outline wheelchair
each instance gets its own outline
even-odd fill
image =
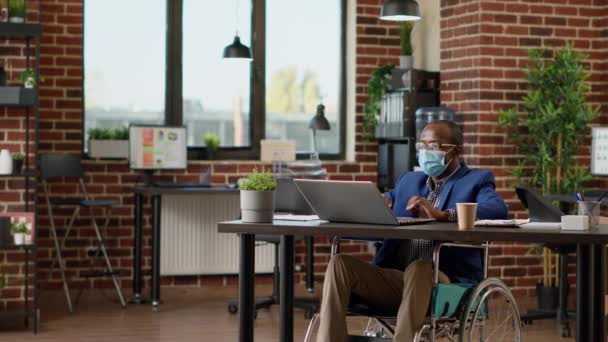
[[[421,328],[415,334],[414,342],[429,341],[471,342],[510,341],[519,342],[523,340],[522,324],[519,310],[514,297],[507,286],[500,280],[496,278],[488,278],[489,243],[473,244],[444,242],[436,245],[433,252],[434,274],[433,286],[428,316]],[[482,250],[484,259],[484,278],[479,284],[439,283],[439,262],[440,252],[443,247],[452,247],[473,248]],[[348,311],[348,316],[361,316],[368,317],[368,322],[362,337],[348,336],[354,341],[377,341],[393,338],[397,312],[382,312],[368,305],[355,295],[351,295]],[[305,337],[305,342],[309,342],[312,337],[314,328],[319,318],[319,314],[315,314],[310,321]],[[331,249],[331,255],[339,253],[339,238],[334,238]]]

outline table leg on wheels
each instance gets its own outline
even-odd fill
[[[293,342],[293,315],[294,293],[294,236],[288,235],[281,236],[280,251],[281,256],[280,273],[281,282],[280,293],[280,342]]]
[[[589,327],[590,321],[589,313],[590,309],[590,295],[588,290],[590,285],[589,278],[590,269],[589,265],[590,257],[589,246],[587,245],[578,244],[576,254],[577,263],[576,270],[576,309],[577,313],[576,326],[576,341],[581,342],[590,341]]]
[[[140,304],[142,303],[141,293],[142,283],[141,271],[142,263],[142,233],[143,225],[142,227],[143,203],[143,195],[135,192],[134,230],[134,253],[133,276],[132,287],[133,285],[133,297],[131,303]]]
[[[161,216],[161,195],[155,195],[152,197],[153,213],[153,248],[152,255],[153,253],[152,274],[152,284],[151,295],[153,310],[157,312],[160,302],[160,260]]]
[[[310,294],[314,292],[314,237],[306,237],[306,247],[307,251],[306,260],[306,280],[307,290]]]
[[[239,342],[251,342],[254,338],[254,313],[255,309],[254,305],[255,285],[254,271],[255,261],[255,235],[251,234],[240,234],[240,252],[239,277]]]
[[[590,324],[589,329],[591,341],[606,341],[605,324],[605,286],[604,282],[605,268],[605,254],[603,245],[592,245],[590,248],[590,269],[589,276],[590,280],[589,284],[591,288],[589,292],[591,293],[589,306]]]

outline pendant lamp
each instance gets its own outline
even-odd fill
[[[234,41],[230,44],[225,47],[223,53],[223,58],[244,59],[252,60],[252,54],[250,48],[245,45],[241,43],[238,31],[237,29],[235,36]],[[235,26],[238,27],[238,1],[240,0],[235,0]]]
[[[390,21],[413,21],[420,20],[421,18],[419,6],[416,0],[385,0],[381,10],[380,19]]]

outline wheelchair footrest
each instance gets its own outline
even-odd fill
[[[375,337],[361,336],[348,335],[347,340],[347,342],[383,342],[392,341],[392,339],[388,338]]]
[[[118,276],[120,272],[116,271],[112,272],[102,271],[104,272],[96,272],[82,273],[78,276],[81,278],[85,278],[87,279],[92,278],[105,277]]]

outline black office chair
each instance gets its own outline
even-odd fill
[[[536,320],[555,319],[561,322],[562,328],[562,337],[570,337],[571,333],[570,326],[570,318],[576,318],[576,312],[568,310],[568,297],[569,289],[568,274],[569,254],[576,251],[576,245],[555,245],[545,244],[541,246],[550,249],[559,255],[559,270],[560,274],[558,288],[558,306],[553,310],[543,310],[537,309],[529,310],[521,319],[526,324],[531,324]],[[544,197],[533,189],[527,186],[520,185],[516,187],[516,193],[520,200],[529,211],[530,220],[540,222],[559,222],[564,212],[569,212],[571,208],[569,206],[574,202],[563,202],[560,197],[550,196]],[[561,204],[559,209],[551,204],[550,199],[558,200]]]
[[[105,212],[105,221],[102,227],[105,232],[110,222],[111,207],[119,202],[112,200],[90,200],[84,181],[80,159],[74,155],[56,154],[42,156],[40,162],[40,169],[44,193],[51,227],[51,231],[56,255],[51,266],[51,275],[56,263],[58,262],[69,311],[73,312],[72,302],[69,290],[68,280],[65,273],[65,265],[61,253],[67,239],[81,208],[89,208],[91,223],[95,232],[98,248],[104,258],[107,269],[103,272],[95,272],[88,274],[80,274],[84,278],[102,277],[111,276],[122,307],[126,306],[117,276],[117,272],[113,271],[99,227],[94,214],[95,208],[103,208]],[[80,190],[84,198],[51,198],[47,181],[54,178],[77,178]],[[60,207],[73,207],[74,210],[66,228],[66,232],[60,242],[58,237],[53,210],[53,206]]]
[[[280,212],[288,212],[302,214],[311,214],[312,210],[308,205],[291,179],[277,178],[276,203],[275,211]],[[254,317],[257,316],[257,310],[263,308],[270,308],[272,305],[279,304],[279,283],[280,279],[279,268],[279,254],[280,236],[276,235],[256,235],[257,246],[270,244],[274,245],[274,249],[275,257],[273,269],[273,286],[271,295],[263,297],[256,297],[255,302],[255,310]],[[296,237],[296,240],[305,240],[307,249],[306,258],[306,280],[307,290],[311,295],[314,291],[314,243],[312,237]],[[313,297],[296,297],[294,300],[294,307],[305,310],[305,318],[310,319],[314,313],[319,311],[320,305],[319,300]],[[228,307],[228,311],[233,314],[238,313],[238,298],[234,298],[229,301]]]

